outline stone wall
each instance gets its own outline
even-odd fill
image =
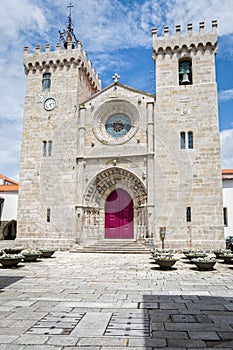
[[[155,229],[157,238],[159,234],[159,226],[167,226],[167,241],[171,241],[171,245],[195,246],[212,248],[223,243],[223,222],[220,145],[218,119],[217,92],[215,70],[215,57],[217,45],[216,22],[213,22],[213,31],[209,33],[204,31],[204,26],[201,22],[199,33],[193,33],[191,25],[188,25],[188,34],[182,34],[178,31],[174,36],[169,36],[169,29],[165,27],[164,37],[157,37],[156,30],[153,30],[153,56],[156,66],[156,103],[155,107],[156,143],[156,176],[155,180],[156,196],[156,224]],[[189,58],[192,62],[192,84],[186,85],[179,85],[179,61],[181,59]],[[185,150],[180,148],[180,132],[185,132],[186,140]],[[188,134],[191,130],[193,134],[193,148],[188,148]],[[186,222],[186,207],[191,207],[191,222]]]
[[[68,248],[75,240],[75,194],[77,183],[75,167],[76,163],[76,151],[78,107],[80,102],[100,90],[101,84],[89,60],[88,62],[80,43],[75,50],[68,44],[68,50],[62,50],[59,43],[54,52],[50,51],[50,45],[46,46],[45,52],[41,52],[41,46],[37,46],[35,52],[30,54],[29,49],[25,48],[24,62],[26,77],[26,90],[24,108],[24,123],[21,152],[21,162],[19,190],[18,227],[17,243],[29,245],[33,242],[38,245],[50,245]],[[51,73],[51,84],[50,91],[43,91],[42,86],[43,73]],[[47,98],[54,98],[56,102],[55,108],[49,111],[44,109],[44,103]],[[46,149],[46,157],[43,153],[44,142],[48,148],[48,141],[52,141],[52,151],[50,156]],[[47,222],[47,209],[50,209],[50,222]]]

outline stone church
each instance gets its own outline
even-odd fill
[[[32,54],[26,46],[24,50],[24,63],[26,78],[26,86],[19,190],[17,243],[26,246],[44,246],[66,249],[98,245],[107,242],[116,246],[124,241],[126,248],[134,241],[161,248],[161,238],[165,240],[166,247],[178,249],[190,247],[209,249],[222,245],[224,238],[220,147],[215,60],[217,49],[217,21],[212,21],[212,31],[206,31],[202,21],[196,34],[190,23],[184,34],[178,24],[175,29],[175,34],[169,34],[169,28],[164,26],[164,34],[158,37],[156,28],[152,28],[152,57],[155,64],[156,96],[125,85],[120,82],[118,74],[113,75],[113,84],[103,89],[100,81],[80,41],[75,38],[70,14],[66,30],[60,33],[64,46],[59,42],[53,52],[48,43],[43,51],[38,44]]]

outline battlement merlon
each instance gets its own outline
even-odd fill
[[[166,52],[173,53],[181,51],[184,46],[186,50],[191,52],[192,51],[204,50],[208,49],[215,53],[217,52],[217,21],[213,19],[212,24],[212,31],[205,31],[205,26],[204,22],[199,22],[199,32],[193,32],[192,24],[187,24],[187,33],[181,33],[181,26],[179,25],[176,26],[176,31],[174,35],[169,35],[169,27],[165,26],[164,29],[164,36],[158,37],[157,34],[157,28],[152,28],[152,40],[153,54],[153,58],[155,58],[160,54],[165,54]]]
[[[34,71],[38,70],[42,72],[47,70],[50,68],[54,69],[58,68],[69,67],[75,65],[83,69],[89,77],[89,79],[97,90],[101,90],[101,79],[100,81],[98,75],[92,66],[91,61],[87,59],[86,51],[82,49],[82,45],[79,40],[77,48],[72,48],[72,43],[68,43],[67,49],[63,49],[60,43],[57,43],[55,51],[50,51],[50,44],[45,44],[45,51],[41,52],[41,46],[37,45],[34,52],[32,53],[29,52],[29,47],[24,47],[24,62],[25,74],[27,74],[31,71],[36,72]]]

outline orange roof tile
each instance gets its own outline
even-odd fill
[[[222,169],[222,174],[233,174],[233,169]]]
[[[222,177],[223,181],[225,179],[233,179],[233,169],[222,169]]]
[[[19,187],[18,183],[14,180],[11,179],[7,177],[2,174],[0,174],[0,179],[4,180],[4,184],[0,185],[0,192],[13,192],[18,191],[18,187]]]

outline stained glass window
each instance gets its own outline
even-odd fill
[[[130,119],[127,115],[123,114],[115,114],[111,116],[110,116],[105,125],[105,128],[108,134],[113,137],[115,138],[119,138],[124,136],[128,133],[131,128],[131,123]]]

